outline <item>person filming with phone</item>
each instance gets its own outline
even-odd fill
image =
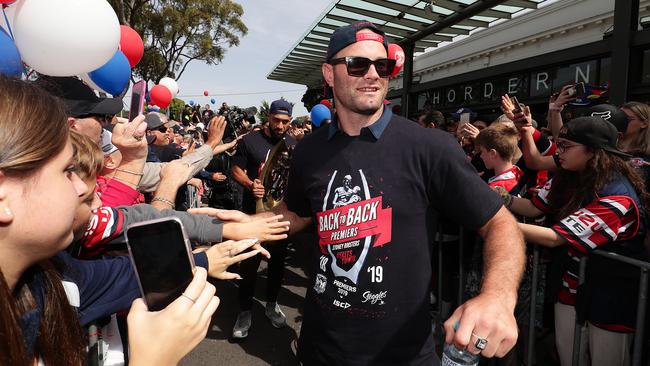
[[[128,307],[132,304],[128,319],[130,365],[175,365],[204,338],[213,314],[219,305],[214,286],[207,282],[207,268],[211,274],[224,272],[225,267],[218,265],[205,253],[193,254],[197,267],[184,291],[160,312],[150,312],[141,297],[135,274],[128,257],[88,261],[77,260],[62,251],[72,242],[74,221],[79,208],[88,202],[89,186],[77,176],[66,111],[60,101],[32,83],[0,76],[0,95],[4,96],[0,108],[0,144],[4,147],[0,159],[0,310],[0,365],[86,365],[87,342],[80,325],[98,316],[107,315]],[[254,243],[249,241],[232,244],[230,259],[241,256],[240,252]],[[144,137],[144,129],[136,129],[130,138],[136,141]]]

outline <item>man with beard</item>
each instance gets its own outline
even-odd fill
[[[249,133],[240,142],[233,160],[232,174],[234,179],[244,187],[242,209],[245,213],[252,214],[256,213],[256,200],[262,198],[265,193],[265,188],[260,180],[260,176],[264,165],[275,145],[282,140],[290,126],[292,110],[292,104],[285,100],[281,99],[271,103],[268,116],[268,122],[263,129]],[[258,269],[261,259],[252,259],[240,263],[240,269],[239,294],[240,312],[233,328],[232,337],[239,339],[246,338],[252,323],[252,309],[254,290]],[[267,302],[265,312],[274,327],[279,328],[286,326],[286,317],[276,302],[281,285],[286,254],[286,243],[279,243],[270,247],[271,257],[268,264],[266,298]]]
[[[481,293],[460,306],[445,323],[446,341],[483,357],[504,356],[517,341],[517,326],[513,313],[524,262],[524,242],[514,220],[499,197],[478,176],[453,138],[437,129],[425,129],[393,113],[383,103],[395,61],[387,58],[387,43],[383,32],[369,21],[340,27],[332,34],[322,71],[326,84],[333,92],[336,108],[331,124],[305,137],[294,149],[285,200],[273,210],[290,221],[292,234],[315,222],[318,244],[311,263],[315,271],[305,300],[304,315],[298,347],[298,357],[304,365],[438,365],[439,361],[435,352],[428,309],[433,267],[432,262],[435,220],[442,216],[470,229],[477,229],[485,241],[484,274]],[[358,198],[340,205],[340,193],[358,185]]]

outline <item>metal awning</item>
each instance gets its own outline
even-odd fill
[[[515,14],[524,10],[537,8],[539,4],[547,0],[431,0],[427,1],[407,0],[334,0],[268,75],[268,79],[300,84],[314,87],[322,84],[322,76],[320,68],[325,56],[329,39],[334,30],[341,26],[363,20],[371,21],[384,30],[390,43],[411,44],[415,53],[428,51],[443,42],[453,42],[458,36],[467,36],[477,30],[489,27],[495,22],[510,19]]]

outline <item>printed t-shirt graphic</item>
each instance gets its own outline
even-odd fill
[[[379,247],[390,243],[392,234],[392,209],[382,207],[382,197],[372,197],[367,179],[362,169],[356,172],[342,176],[337,170],[332,173],[323,202],[322,211],[317,214],[319,245],[321,255],[320,270],[333,275],[332,285],[336,287],[340,300],[334,300],[334,305],[344,308],[351,302],[346,299],[358,291],[360,273],[371,272],[371,282],[382,283],[383,266],[369,266],[366,260],[373,247]],[[364,291],[358,304],[383,305],[387,291]],[[316,292],[322,294],[328,284],[326,273],[319,273],[316,278],[314,288]],[[353,185],[353,179],[360,181],[360,185]]]

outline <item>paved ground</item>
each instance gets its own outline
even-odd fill
[[[182,361],[181,365],[186,366],[213,365],[244,365],[248,366],[267,365],[283,365],[291,366],[298,365],[290,347],[291,341],[297,338],[302,318],[300,307],[305,295],[307,283],[307,277],[301,267],[305,261],[307,254],[305,247],[298,247],[297,251],[290,251],[281,291],[278,298],[279,303],[286,315],[289,327],[281,329],[274,328],[264,314],[264,291],[266,283],[266,261],[260,267],[253,310],[253,323],[248,338],[243,341],[237,342],[231,339],[231,331],[238,312],[237,293],[237,286],[235,281],[216,281],[217,293],[221,300],[220,306],[213,318],[213,322],[205,340]]]

